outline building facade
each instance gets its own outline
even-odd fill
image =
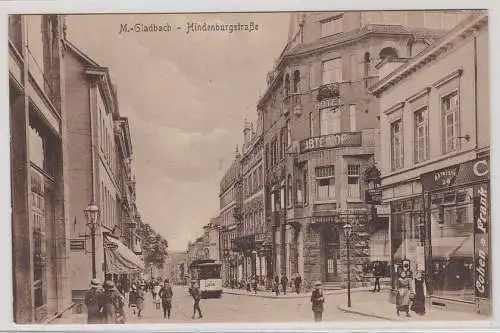
[[[346,279],[346,251],[343,227],[347,222],[354,226],[352,245],[352,282],[365,281],[367,264],[373,261],[390,262],[388,219],[366,200],[365,192],[368,188],[366,173],[378,168],[378,129],[379,101],[368,93],[368,88],[378,80],[378,67],[374,65],[385,59],[408,58],[422,51],[457,22],[463,12],[330,12],[326,13],[296,13],[291,16],[289,39],[273,71],[268,74],[268,88],[258,103],[258,110],[263,113],[265,197],[273,230],[273,274],[286,274],[289,278],[298,273],[307,283],[318,280],[341,286]]]
[[[241,154],[236,147],[235,159],[223,176],[220,182],[220,190],[219,195],[220,207],[218,221],[219,221],[220,243],[220,257],[222,261],[222,274],[223,282],[226,286],[232,281],[238,279],[242,274],[242,268],[241,263],[243,259],[240,253],[238,254],[235,242],[237,235],[237,227],[242,219],[242,206],[241,175],[240,164]]]
[[[264,284],[269,271],[267,268],[271,266],[271,245],[272,241],[265,218],[264,195],[263,158],[262,114],[258,113],[256,125],[245,120],[243,132],[244,136],[244,141],[242,147],[242,153],[240,162],[241,172],[242,219],[239,223],[237,229],[237,236],[234,243],[235,248],[242,258],[239,268],[242,279],[249,279],[255,276],[260,284]]]
[[[11,147],[12,225],[13,310],[14,320],[17,324],[39,323],[71,304],[71,297],[68,270],[68,248],[69,242],[68,231],[68,205],[67,201],[69,173],[67,168],[66,123],[68,114],[65,104],[64,50],[61,42],[64,37],[65,26],[63,17],[59,15],[10,15],[8,28],[10,121]]]
[[[139,274],[144,267],[142,260],[133,253],[130,248],[138,216],[135,204],[135,182],[131,169],[132,148],[127,118],[121,117],[119,111],[116,91],[111,81],[108,69],[99,65],[70,42],[65,40],[65,77],[67,107],[71,109],[71,117],[68,117],[67,125],[69,152],[68,170],[72,176],[67,183],[71,190],[69,198],[71,281],[72,297],[75,302],[80,303],[93,275],[101,280],[108,279],[118,281],[126,275]],[[99,220],[95,234],[95,249],[91,250],[92,236],[83,210],[91,203],[97,205],[100,211]],[[95,258],[95,272],[91,270],[93,257]]]
[[[387,62],[380,68],[385,72],[380,81],[370,89],[379,98],[381,107],[380,117],[381,145],[386,148],[381,156],[383,202],[390,209],[392,274],[393,284],[404,260],[409,261],[411,271],[424,271],[432,303],[448,307],[458,307],[487,313],[491,312],[491,255],[489,251],[490,235],[490,183],[489,164],[490,134],[488,18],[486,12],[476,12],[431,46],[411,59],[402,63]]]

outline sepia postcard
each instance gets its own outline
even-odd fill
[[[490,321],[492,317],[492,282],[490,152],[491,136],[488,10],[444,10],[113,14],[10,14],[8,20],[9,103],[12,255],[12,311],[15,324],[143,324],[376,322],[404,322],[405,328],[422,321]]]

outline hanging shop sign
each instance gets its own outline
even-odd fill
[[[348,147],[361,146],[362,141],[360,132],[348,132],[344,133],[340,133],[315,137],[304,140],[300,142],[300,153],[303,153],[316,150],[332,148],[343,147]]]
[[[491,219],[490,216],[490,193],[489,184],[485,183],[474,187],[474,222],[475,244],[475,296],[481,298],[489,298],[489,276],[490,278],[489,267],[490,260],[489,257],[489,228]]]
[[[448,187],[469,184],[484,181],[489,181],[489,157],[478,159],[427,173],[420,175],[422,186],[425,191],[431,191]]]

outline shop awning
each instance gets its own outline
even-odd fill
[[[106,235],[105,236],[104,243],[106,254],[106,263],[108,272],[124,272],[144,269],[144,264],[141,258],[134,254],[132,251],[116,238]]]
[[[466,237],[448,237],[436,238],[432,239],[432,254],[433,258],[440,258],[463,257],[473,257],[473,235]]]

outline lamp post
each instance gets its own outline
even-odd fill
[[[346,238],[347,259],[347,276],[348,274],[347,280],[348,278],[347,285],[347,301],[348,303],[347,305],[350,309],[351,305],[351,291],[350,262],[350,238],[352,233],[352,229],[353,229],[352,225],[348,223],[347,222],[344,226],[344,231]]]
[[[91,239],[92,261],[92,278],[96,278],[96,269],[95,246],[95,230],[98,222],[99,214],[99,209],[93,201],[84,209],[84,213],[87,219],[87,226],[89,227],[91,234]]]

